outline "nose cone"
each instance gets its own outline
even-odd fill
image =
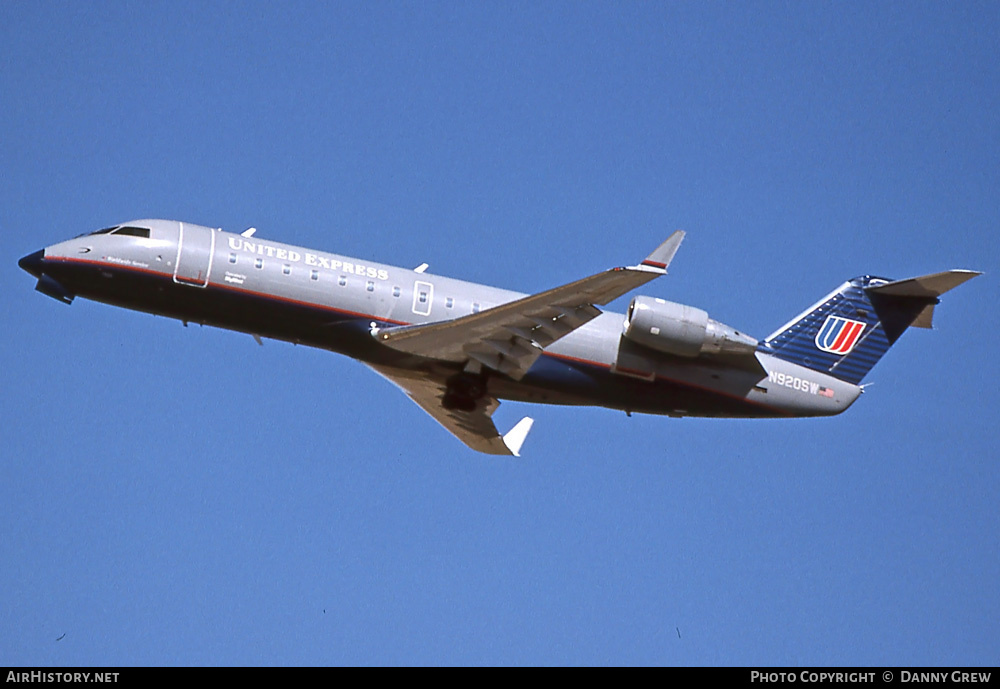
[[[18,264],[21,268],[37,278],[41,277],[44,254],[44,249],[30,254],[20,259]]]

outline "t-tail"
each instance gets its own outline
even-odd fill
[[[813,370],[822,372],[857,385],[909,326],[930,328],[934,309],[942,294],[980,274],[970,270],[952,270],[908,279],[895,281],[869,276],[857,277],[845,283],[770,336],[758,347],[760,351]]]

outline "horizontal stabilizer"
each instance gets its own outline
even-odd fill
[[[866,291],[894,296],[923,298],[932,297],[937,297],[969,280],[981,274],[977,271],[957,269],[866,287]]]
[[[913,327],[928,329],[932,328],[934,309],[938,301],[938,297],[948,291],[981,274],[976,271],[956,269],[912,278],[871,285],[865,289],[875,305],[879,305],[880,300],[895,301],[901,307],[907,302],[923,306],[909,325]],[[887,331],[891,331],[890,323],[886,323]]]

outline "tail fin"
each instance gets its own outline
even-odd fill
[[[758,350],[857,385],[909,326],[930,328],[934,308],[940,295],[980,274],[974,271],[952,270],[910,279],[895,281],[869,276],[857,277],[845,283],[770,336],[761,344]]]

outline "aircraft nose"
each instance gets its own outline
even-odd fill
[[[24,270],[37,278],[41,277],[44,254],[44,248],[25,256],[18,261],[18,265]]]

